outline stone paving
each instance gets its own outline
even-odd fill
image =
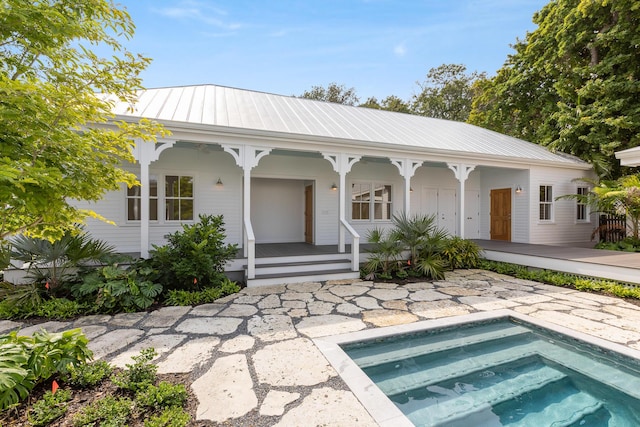
[[[199,401],[195,425],[256,426],[376,426],[375,422],[313,343],[314,338],[373,328],[506,308],[639,350],[640,346],[640,307],[620,299],[551,286],[479,270],[458,270],[447,274],[445,280],[402,285],[359,281],[337,281],[322,283],[307,283],[247,289],[211,304],[194,307],[168,307],[149,313],[129,313],[110,316],[87,316],[72,322],[52,322],[31,326],[9,321],[0,321],[0,333],[22,327],[21,334],[30,334],[41,328],[54,332],[80,326],[89,339],[95,358],[102,358],[122,367],[143,348],[153,347],[160,353],[156,360],[160,373],[190,373],[191,386]]]

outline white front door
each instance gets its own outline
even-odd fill
[[[465,227],[464,237],[470,239],[476,239],[480,237],[480,195],[479,191],[473,190],[469,190],[465,192]]]
[[[456,234],[456,191],[452,189],[423,188],[421,202],[421,213],[428,215],[435,215],[437,226],[452,235]]]

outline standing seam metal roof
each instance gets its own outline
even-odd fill
[[[131,112],[129,104],[110,98],[115,104],[113,113],[120,116],[144,117],[149,119],[282,133],[304,136],[324,137],[387,144],[401,148],[445,150],[523,160],[535,160],[566,164],[586,164],[580,160],[566,155],[554,154],[542,146],[465,123],[305,99],[213,85],[201,85],[141,90]]]

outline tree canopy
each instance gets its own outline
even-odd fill
[[[117,127],[102,125],[112,117],[110,103],[97,93],[113,94],[122,100],[132,101],[136,90],[142,89],[139,74],[150,62],[148,58],[128,52],[120,40],[132,37],[135,27],[127,11],[116,8],[110,0],[4,0],[0,7],[0,243],[9,236],[21,233],[35,237],[56,238],[88,216],[98,217],[94,212],[73,207],[73,200],[99,201],[105,191],[118,189],[121,183],[133,184],[137,179],[134,175],[121,169],[122,161],[133,161],[132,154],[133,139],[154,140],[156,134],[165,134],[160,125],[146,121],[130,124],[119,122]],[[93,52],[107,52],[106,58]]]
[[[412,112],[419,115],[456,121],[466,121],[470,113],[474,94],[473,89],[474,82],[486,77],[484,73],[473,72],[467,73],[466,66],[459,64],[444,64],[438,67],[430,69],[423,84],[418,82],[421,92],[413,96],[411,108]]]
[[[320,85],[314,86],[309,90],[306,91],[299,97],[304,98],[348,105],[356,105],[359,101],[355,88],[346,88],[344,84],[340,85],[334,82],[329,84],[326,88]]]
[[[479,82],[476,88],[480,94],[474,101],[470,122],[544,145],[551,149],[570,153],[592,163],[601,177],[617,177],[621,172],[613,152],[640,145],[640,32],[640,3],[634,0],[557,0],[549,3],[534,17],[537,29],[515,44],[515,53],[509,57],[496,76],[488,81]]]

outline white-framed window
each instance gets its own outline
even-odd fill
[[[539,206],[539,221],[553,221],[553,190],[551,185],[540,185]]]
[[[577,200],[576,207],[576,220],[580,222],[589,222],[589,214],[588,205],[581,200]],[[580,196],[586,196],[589,192],[589,188],[585,186],[577,187],[577,194]]]
[[[360,182],[352,184],[352,194],[351,198],[352,204],[352,220],[375,221],[390,221],[392,214],[392,187],[390,184],[371,182]]]
[[[181,175],[165,175],[165,220],[170,221],[188,221],[193,220],[194,214],[194,180],[193,176]]]
[[[127,216],[127,221],[139,221],[141,218],[141,187],[138,185],[127,188],[126,196]],[[149,178],[149,219],[152,221],[158,221],[158,181],[157,176],[151,175]]]

